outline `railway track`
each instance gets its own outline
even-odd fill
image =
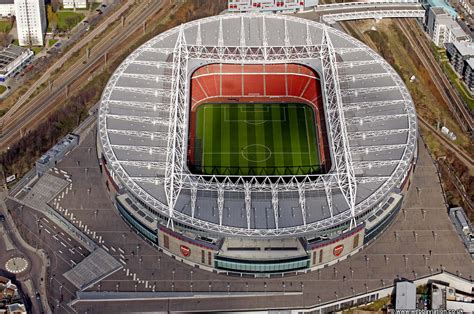
[[[107,53],[109,59],[124,45],[124,41],[141,28],[144,22],[161,9],[167,7],[171,7],[171,4],[156,1],[147,6],[147,10],[138,10],[133,19],[129,17],[129,23],[125,25],[126,33],[120,26],[110,33],[110,37],[105,38],[96,45],[91,51],[87,61],[83,57],[63,75],[56,80],[57,84],[53,90],[45,89],[36,96],[32,105],[22,107],[21,110],[17,110],[14,119],[10,119],[8,124],[4,126],[0,146],[1,151],[7,149],[18,139],[18,135],[22,136],[34,127],[52,112],[59,107],[61,98],[66,96],[66,88],[72,91],[78,88],[87,81],[96,68],[97,69],[104,65],[105,61],[105,56]]]
[[[460,149],[449,140],[432,126],[423,118],[418,115],[418,120],[421,125],[429,129],[431,133],[435,135],[445,146],[448,149],[453,153],[470,169],[474,169],[474,159],[465,152]],[[350,34],[354,32],[361,38],[367,38],[363,33],[349,25],[347,23],[340,23],[340,24],[346,33]]]
[[[423,37],[424,35],[420,33],[417,26],[413,26],[411,21],[406,21],[397,19],[397,24],[418,55],[421,61],[430,74],[432,79],[450,110],[463,130],[464,132],[472,133],[474,129],[474,123],[470,113],[463,102],[456,93],[451,89],[453,88],[445,74],[439,66],[434,57],[429,46],[428,46]]]
[[[16,102],[7,112],[4,116],[0,118],[1,124],[2,126],[8,123],[8,122],[16,113],[16,112],[27,104],[35,99],[29,99],[40,85],[45,83],[50,79],[53,72],[61,68],[66,61],[75,53],[81,49],[97,36],[104,32],[111,22],[116,20],[120,16],[133,4],[133,0],[129,0],[126,4],[122,6],[102,23],[88,33],[67,51],[49,68],[43,74]]]

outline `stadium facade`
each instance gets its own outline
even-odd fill
[[[348,35],[319,23],[285,15],[227,14],[194,21],[160,34],[133,52],[114,73],[103,94],[98,119],[98,154],[106,185],[119,213],[134,230],[165,253],[194,266],[213,271],[253,276],[301,272],[324,267],[353,255],[382,232],[399,211],[415,165],[417,145],[417,124],[413,102],[405,85],[391,66],[371,49]],[[232,150],[224,139],[229,136],[248,141],[269,141],[267,126],[263,140],[260,133],[252,137],[245,133],[259,123],[268,123],[268,112],[236,113],[252,118],[247,129],[227,125],[233,118],[222,110],[220,127],[195,119],[194,109],[207,104],[233,105],[304,103],[313,109],[319,155],[325,167],[304,169],[303,158],[280,158],[282,164],[270,171],[267,159],[277,154],[277,148],[268,144],[266,150]],[[204,150],[193,136],[193,123],[201,123],[216,143],[238,156],[227,159],[233,162],[244,156],[248,164],[226,164],[230,169],[213,168],[215,160],[222,161],[219,157],[207,159],[212,168],[191,167],[189,159]],[[275,121],[290,121],[280,113],[271,122],[272,131],[277,132]],[[264,156],[264,167],[252,161],[254,156]],[[291,135],[290,141],[302,142],[298,135]],[[291,163],[296,163],[299,171],[294,171]]]

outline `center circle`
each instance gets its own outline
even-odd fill
[[[251,162],[263,162],[267,160],[271,157],[272,152],[271,152],[270,148],[265,145],[261,144],[251,144],[246,146],[241,149],[241,153],[243,158]]]

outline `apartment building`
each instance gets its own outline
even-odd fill
[[[20,46],[40,46],[44,45],[44,35],[47,25],[46,21],[45,6],[44,0],[14,0],[18,37]]]
[[[470,41],[471,39],[469,35],[465,33],[458,23],[453,18],[444,8],[438,7],[431,7],[428,12],[426,23],[425,27],[433,42],[439,47],[444,47],[446,43],[450,43],[456,41],[461,42]]]

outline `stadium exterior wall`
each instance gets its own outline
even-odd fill
[[[315,270],[334,264],[355,254],[385,231],[396,216],[403,203],[403,195],[409,187],[416,159],[416,154],[412,156],[405,171],[396,178],[396,187],[386,191],[371,203],[370,208],[366,207],[359,211],[355,219],[359,224],[353,227],[350,220],[342,220],[338,223],[333,223],[316,231],[289,235],[280,235],[276,238],[266,237],[259,238],[256,234],[239,238],[247,249],[248,253],[237,254],[228,250],[230,241],[237,237],[206,229],[199,225],[186,224],[177,219],[170,225],[169,217],[161,209],[151,208],[149,203],[139,197],[114,171],[112,162],[107,159],[100,132],[98,132],[98,153],[103,178],[117,211],[132,228],[147,241],[171,257],[193,266],[220,273],[233,273],[243,276],[272,276],[278,274],[288,275]],[[281,256],[266,250],[265,245],[269,245],[279,252]],[[280,245],[286,240],[294,240],[298,242],[290,241],[294,247]],[[409,139],[414,133],[408,133]]]

